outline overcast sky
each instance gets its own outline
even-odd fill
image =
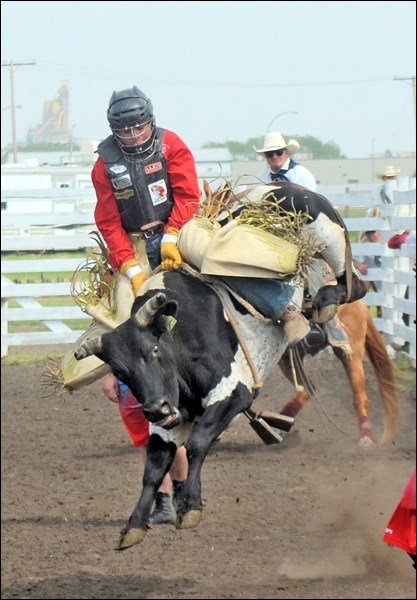
[[[412,83],[416,73],[416,6],[414,1],[304,2],[220,1],[199,2],[81,1],[19,1],[1,1],[1,45],[2,63],[37,63],[16,68],[14,75],[15,97],[18,141],[24,141],[28,130],[42,122],[43,101],[55,99],[62,82],[68,83],[70,98],[70,121],[75,138],[104,139],[109,133],[106,117],[108,101],[113,90],[137,85],[152,99],[158,125],[175,130],[193,150],[206,142],[243,141],[264,134],[272,120],[270,131],[280,131],[285,135],[312,135],[324,142],[334,141],[349,158],[366,157],[372,152],[394,152],[415,151],[415,112]],[[12,141],[10,68],[1,66],[2,147]]]

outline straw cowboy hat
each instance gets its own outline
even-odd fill
[[[398,176],[400,172],[399,168],[398,171],[395,166],[391,165],[385,167],[383,172],[377,174],[377,177],[381,179],[388,178],[394,178]]]
[[[266,133],[264,140],[263,149],[258,149],[254,147],[254,149],[258,154],[262,154],[266,152],[286,148],[290,156],[296,154],[300,149],[300,144],[296,140],[292,139],[287,143],[281,133],[277,132]]]

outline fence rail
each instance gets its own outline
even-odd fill
[[[39,190],[38,196],[55,202],[53,210],[34,212],[3,213],[2,240],[2,260],[1,357],[7,355],[9,346],[74,343],[85,330],[73,331],[64,321],[70,319],[82,319],[91,320],[78,306],[64,307],[43,307],[38,300],[47,297],[61,297],[70,295],[70,284],[61,282],[51,283],[54,274],[74,271],[84,259],[57,259],[50,255],[39,258],[20,260],[7,260],[7,252],[51,251],[84,249],[96,245],[88,233],[96,229],[91,208],[83,209],[79,207],[88,206],[93,194],[92,190],[82,190],[80,197],[75,198],[73,190]],[[378,329],[384,333],[388,343],[407,344],[411,361],[415,368],[416,348],[415,340],[416,296],[416,282],[414,268],[416,257],[416,247],[404,245],[400,250],[390,250],[386,243],[390,236],[402,229],[415,230],[416,190],[394,192],[392,205],[379,204],[379,196],[375,191],[337,194],[329,194],[328,198],[336,208],[350,208],[378,206],[380,215],[373,217],[347,217],[343,219],[349,231],[381,230],[382,244],[352,244],[352,255],[381,256],[381,268],[370,269],[364,280],[380,282],[380,292],[368,292],[365,300],[368,306],[382,306],[383,317],[374,319]],[[15,333],[9,333],[9,322],[25,323],[29,321],[42,321],[48,330],[34,333],[30,331]],[[16,283],[11,280],[12,274],[43,273],[43,283]],[[10,192],[7,197],[22,202],[34,197],[34,191]],[[8,306],[12,299],[19,307]],[[408,319],[408,325],[404,324],[403,315]],[[409,297],[404,297],[406,290]]]

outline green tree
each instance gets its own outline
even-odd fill
[[[347,157],[341,151],[339,147],[334,141],[324,142],[313,136],[287,135],[286,138],[288,140],[294,137],[300,144],[302,154],[311,154],[313,159],[342,159]],[[208,142],[203,144],[202,148],[227,148],[229,151],[233,160],[239,161],[248,160],[255,160],[256,156],[254,147],[261,148],[263,143],[263,137],[248,138],[246,142],[242,142],[231,140],[222,143],[216,142]]]
[[[80,145],[73,142],[74,143],[68,142],[40,142],[32,144],[19,144],[18,149],[19,152],[51,152],[80,151]]]

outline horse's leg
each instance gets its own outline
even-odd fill
[[[291,350],[287,349],[283,355],[279,363],[280,368],[287,380],[293,384],[296,390],[296,395],[279,410],[280,414],[294,418],[297,416],[309,399],[309,394],[305,387],[304,387],[299,384],[300,378],[300,374],[293,362],[290,355]]]
[[[362,311],[356,309],[352,303],[339,307],[339,317],[346,329],[352,351],[352,355],[348,358],[345,353],[340,352],[338,348],[334,348],[334,352],[341,362],[347,374],[353,395],[353,403],[359,419],[359,442],[361,446],[372,446],[374,443],[373,435],[369,419],[369,401],[366,389],[366,383],[364,365],[367,324]]]
[[[359,421],[359,441],[360,445],[367,446],[375,444],[369,418],[369,401],[366,389],[366,382],[363,361],[363,357],[353,355],[349,360],[344,353],[340,353],[336,347],[334,350],[336,355],[341,361],[347,374],[353,395],[353,402]]]
[[[294,418],[297,416],[308,401],[310,397],[308,392],[304,387],[296,392],[295,396],[286,404],[280,409],[279,413],[283,415]]]

